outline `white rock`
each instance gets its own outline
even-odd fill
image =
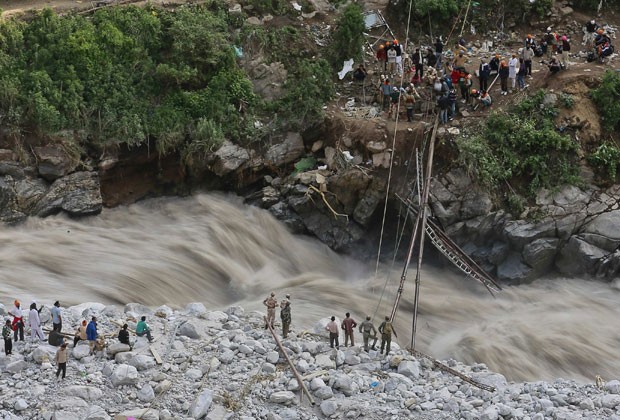
[[[151,385],[150,384],[146,384],[138,391],[137,396],[139,400],[146,403],[150,402],[155,398],[155,394],[153,389]]]
[[[91,386],[83,386],[75,385],[73,386],[69,386],[63,389],[63,392],[65,395],[79,397],[86,401],[95,401],[99,399],[104,395],[101,389]]]
[[[584,398],[579,404],[579,408],[583,410],[594,410],[595,406],[594,407],[594,402],[589,398]]]
[[[483,412],[480,418],[482,420],[498,420],[499,418],[499,414],[497,408],[493,406],[486,408]]]
[[[264,363],[261,368],[262,372],[269,374],[271,374],[275,373],[276,369],[274,365],[270,363]]]
[[[178,335],[185,336],[194,339],[199,339],[200,335],[196,326],[193,322],[189,321],[188,321],[179,327],[178,331]]]
[[[355,354],[351,353],[352,352],[347,352],[345,355],[345,357],[344,362],[349,365],[356,365],[360,363],[361,361],[360,357]]]
[[[114,371],[111,377],[112,384],[115,386],[125,385],[129,385],[137,383],[138,379],[138,373],[137,369],[133,366],[123,364],[117,366]]]
[[[601,402],[601,403],[603,407],[612,409],[620,405],[620,395],[614,394],[607,394],[602,397]]]
[[[269,398],[269,402],[287,405],[294,403],[297,399],[296,395],[290,391],[278,391],[272,393]]]
[[[210,321],[220,322],[222,323],[228,321],[228,317],[229,318],[227,314],[221,311],[211,311],[202,316],[202,318],[203,318]]]
[[[314,391],[315,390],[321,387],[322,387],[326,386],[325,382],[320,378],[313,378],[310,383],[310,389]]]
[[[140,409],[136,409],[128,411],[125,411],[121,413],[122,416],[131,417],[142,420],[159,420],[159,411],[155,409],[149,408],[144,408]]]
[[[77,345],[74,349],[73,347],[72,354],[73,358],[80,360],[84,358],[89,356],[90,352],[90,349],[87,343],[79,345]]]
[[[296,366],[297,370],[301,373],[305,373],[306,372],[310,369],[309,365],[307,361],[303,359],[301,359],[297,361]]]
[[[52,420],[82,420],[82,418],[75,413],[70,411],[65,410],[61,410],[59,411],[55,411],[51,419]]]
[[[616,380],[612,380],[608,382],[607,382],[605,386],[605,389],[611,394],[620,394],[620,381]]]
[[[174,311],[169,307],[165,305],[163,305],[155,309],[154,315],[160,318],[169,318],[173,315]]]
[[[86,413],[86,415],[85,420],[110,420],[111,418],[105,411],[104,409],[96,405],[94,405],[89,407]]]
[[[5,368],[6,371],[12,373],[17,373],[22,371],[27,368],[28,368],[28,363],[22,360],[17,360],[19,361],[12,362],[7,364]]]
[[[333,400],[326,400],[321,403],[320,407],[321,411],[325,416],[329,417],[333,415],[337,412],[338,408],[338,406],[337,402],[332,399]]]
[[[194,381],[199,380],[203,375],[202,371],[199,369],[189,369],[185,372],[185,376],[190,379]]]
[[[158,384],[157,384],[155,388],[155,393],[160,394],[167,391],[171,388],[172,384],[171,380],[165,379]]]
[[[199,302],[193,302],[195,303],[190,303],[186,306],[185,311],[189,314],[194,315],[198,315],[203,314],[207,312],[207,310],[204,304]]]
[[[239,317],[243,316],[245,311],[243,310],[245,309],[239,306],[232,306],[227,309],[226,312],[229,315],[233,315]]]
[[[412,379],[418,379],[420,374],[420,367],[418,361],[404,360],[399,363],[397,371],[398,373],[406,376]]]
[[[333,391],[331,387],[327,386],[323,386],[318,388],[314,391],[314,395],[318,398],[325,400],[333,397]]]
[[[27,409],[28,408],[28,404],[25,399],[19,398],[15,403],[13,407],[16,411],[22,411]]]
[[[43,344],[36,347],[32,353],[32,356],[35,362],[40,364],[46,362],[54,360],[56,351],[59,349],[50,345]]]
[[[218,356],[218,360],[223,364],[228,364],[232,362],[235,358],[235,353],[231,350],[228,349],[224,351]]]
[[[193,402],[189,410],[190,416],[196,419],[204,418],[207,414],[212,403],[213,399],[213,391],[209,389],[206,389],[198,395],[198,396]]]
[[[147,370],[155,366],[155,361],[153,357],[141,354],[137,354],[129,360],[128,364],[134,367],[139,371]]]
[[[329,354],[320,354],[315,357],[315,364],[320,368],[325,368],[329,369],[331,368],[335,368],[335,363],[331,358]]]
[[[113,356],[121,352],[127,352],[131,351],[131,349],[129,345],[118,342],[110,344],[107,348],[107,353],[109,356]]]
[[[274,364],[278,362],[279,360],[279,353],[276,351],[271,351],[266,354],[266,358],[267,362]]]
[[[139,303],[127,303],[124,308],[123,312],[127,314],[128,313],[132,313],[137,315],[137,317],[145,316],[153,314],[153,310],[149,307]]]

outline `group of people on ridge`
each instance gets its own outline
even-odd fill
[[[571,41],[567,35],[562,35],[548,27],[538,41],[529,33],[525,39],[522,46],[508,57],[502,57],[499,53],[493,54],[490,60],[482,56],[476,69],[469,68],[471,50],[464,39],[460,39],[451,50],[447,50],[442,38],[438,37],[433,45],[425,50],[417,48],[411,53],[406,52],[397,39],[381,43],[376,50],[376,59],[383,73],[378,91],[383,110],[388,113],[388,118],[394,116],[400,104],[404,105],[407,112],[407,120],[412,122],[416,99],[421,97],[417,89],[425,81],[436,97],[441,122],[446,123],[458,114],[459,102],[475,110],[479,106],[490,107],[493,101],[489,92],[494,81],[499,79],[500,94],[504,95],[528,88],[526,80],[532,77],[532,62],[535,57],[545,57],[542,63],[548,67],[550,74],[554,74],[563,69],[568,69],[570,64]],[[588,33],[592,33],[590,43],[597,56],[604,57],[614,52],[609,35],[592,20],[584,29]],[[356,80],[364,80],[367,73],[364,67],[360,66],[353,75]],[[405,80],[404,84],[391,82],[390,80]],[[475,87],[475,78],[479,85]]]

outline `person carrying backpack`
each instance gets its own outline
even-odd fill
[[[398,337],[390,319],[387,315],[384,322],[379,326],[378,330],[382,335],[381,340],[381,347],[380,352],[382,355],[385,347],[386,352],[386,356],[390,351],[391,340],[392,332],[396,338]]]

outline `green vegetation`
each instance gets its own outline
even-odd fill
[[[577,150],[579,145],[569,137],[559,134],[554,127],[553,118],[557,111],[554,107],[543,104],[545,93],[540,90],[532,97],[521,102],[509,113],[494,113],[489,116],[480,133],[468,139],[464,139],[458,144],[460,161],[480,183],[490,188],[500,188],[504,182],[512,181],[519,188],[531,195],[535,194],[541,187],[551,188],[566,183],[573,184],[578,182]]]
[[[603,179],[607,178],[612,181],[617,181],[618,170],[620,167],[620,148],[615,143],[609,142],[605,142],[598,147],[594,152],[587,157],[588,162]]]
[[[607,71],[603,78],[600,86],[592,92],[592,97],[600,112],[605,129],[612,131],[620,129],[620,73],[612,71]]]
[[[363,50],[362,49],[365,39],[364,34],[365,26],[362,7],[356,3],[350,3],[344,9],[337,22],[333,38],[331,52],[332,50],[332,61],[336,69],[342,67],[342,62],[352,58],[356,62],[360,62]]]
[[[265,102],[254,94],[252,83],[236,60],[235,46],[240,46],[250,32],[241,21],[233,24],[241,26],[240,36],[232,38],[230,28],[231,23],[225,2],[214,0],[201,5],[185,5],[173,11],[151,7],[112,7],[101,9],[88,18],[76,15],[61,18],[49,9],[38,12],[29,22],[7,19],[0,22],[0,125],[18,141],[24,133],[32,133],[43,140],[54,139],[64,142],[72,150],[99,150],[121,144],[135,146],[152,142],[160,153],[177,151],[189,161],[216,148],[226,139],[243,144],[262,140],[268,133],[255,127],[255,121],[274,118],[280,123],[273,130],[294,126],[304,128],[322,118],[322,106],[332,96],[331,70],[324,60],[310,60],[317,52],[310,49],[289,47],[291,43],[305,44],[298,29],[287,27],[271,30],[261,29],[259,39],[269,50],[267,60],[283,61],[289,75],[287,95],[279,101]],[[269,7],[286,3],[271,1]],[[290,53],[281,54],[283,44]],[[77,133],[72,136],[61,135],[68,132]]]
[[[531,18],[542,18],[551,8],[553,0],[537,0],[533,2],[529,0],[515,0],[508,2],[493,0],[479,0],[475,1],[463,0],[398,0],[397,6],[392,11],[408,11],[412,1],[412,12],[415,20],[422,22],[422,26],[427,26],[430,18],[434,28],[438,26],[449,31],[454,23],[456,17],[464,18],[466,9],[470,6],[467,15],[467,20],[472,23],[479,30],[492,29],[501,30],[501,22],[507,22],[511,19],[518,21],[526,22]],[[406,22],[407,12],[390,15],[394,18],[399,18],[402,22]],[[458,27],[463,23],[459,20]]]

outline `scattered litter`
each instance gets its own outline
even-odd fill
[[[293,8],[297,11],[301,11],[302,10],[302,6],[296,2],[292,2],[292,4]]]
[[[343,151],[342,154],[345,158],[348,162],[349,161],[353,160],[353,157],[349,151]]]
[[[255,120],[253,126],[254,124],[254,128],[258,129],[262,127],[263,127],[263,123],[257,120]]]
[[[325,170],[327,169],[327,165],[320,165],[322,166],[318,166],[317,169],[320,170]]]
[[[345,107],[345,109],[350,110],[355,107],[355,98],[351,98],[346,102]]]
[[[451,127],[447,129],[448,133],[454,135],[458,135],[460,134],[460,130],[458,128],[454,127]]]
[[[339,79],[340,80],[341,80],[345,77],[348,72],[352,71],[353,67],[354,60],[353,59],[349,59],[349,60],[343,62],[343,66],[342,70],[338,73]]]

